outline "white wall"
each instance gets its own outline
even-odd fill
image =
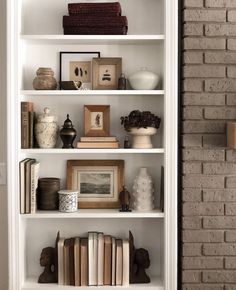
[[[0,162],[6,162],[7,157],[6,135],[6,0],[0,0]],[[7,195],[6,186],[0,186],[0,240],[1,238],[0,247],[0,290],[8,290],[8,275],[7,252]]]

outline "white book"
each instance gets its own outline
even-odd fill
[[[111,271],[112,276],[111,285],[114,286],[116,285],[116,241],[114,237],[112,237],[112,273]]]
[[[103,286],[104,268],[104,234],[102,233],[98,233],[98,286]]]
[[[38,185],[39,172],[40,164],[39,162],[34,162],[36,163],[31,164],[31,181],[30,179],[31,187],[30,185],[31,191],[31,196],[30,201],[31,199],[30,212],[35,214],[37,206],[36,205],[36,192]]]
[[[63,285],[65,284],[64,273],[64,240],[65,240],[64,238],[60,238],[57,245],[58,251],[58,283],[59,285]]]
[[[123,240],[123,270],[123,274],[122,285],[124,286],[128,286],[129,284],[129,269],[130,271],[129,266],[129,241],[127,240]]]
[[[95,285],[98,285],[98,233],[96,232],[93,233],[94,237],[94,245],[93,243],[94,249],[94,265],[93,263],[94,271],[94,279]]]
[[[26,210],[25,209],[25,204],[26,186],[26,176],[25,172],[26,166],[26,162],[30,160],[31,159],[27,158],[23,160],[22,160],[19,165],[20,184],[20,213],[23,214],[24,214]]]
[[[97,259],[95,256],[95,247],[96,249],[95,242],[95,237],[94,232],[89,232],[88,235],[88,285],[91,286],[97,285],[97,281],[96,276],[97,278],[97,273],[95,273],[97,266],[95,266],[95,262],[97,265]]]

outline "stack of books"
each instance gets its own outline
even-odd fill
[[[128,22],[126,16],[121,16],[121,7],[119,2],[112,2],[110,3],[69,3],[68,8],[69,16],[63,16],[63,22],[64,34],[80,34],[84,35],[88,34],[93,35],[105,34],[114,35],[123,35],[127,34],[128,28]]]
[[[84,149],[100,148],[113,149],[119,148],[119,144],[118,140],[114,137],[110,136],[111,137],[82,137],[80,138],[80,142],[77,142],[77,148]]]
[[[26,158],[19,163],[19,169],[20,191],[20,213],[22,214],[35,213],[36,211],[36,190],[37,192],[39,173],[40,163],[35,160],[36,159]]]
[[[85,286],[122,285],[125,286],[129,286],[129,241],[127,240],[117,239],[109,235],[105,235],[99,232],[89,232],[87,237],[78,237],[66,239],[62,238],[59,238],[57,246],[58,252],[58,284],[62,285]]]
[[[35,115],[32,102],[21,102],[21,147],[22,149],[33,148],[34,146],[34,121]]]

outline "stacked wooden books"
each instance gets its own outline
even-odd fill
[[[34,146],[34,117],[35,115],[32,102],[21,102],[21,147],[22,149],[33,148]]]
[[[109,149],[114,149],[119,148],[119,143],[116,137],[108,136],[106,137],[82,137],[80,138],[80,142],[77,142],[77,148],[83,149],[104,148]]]
[[[30,213],[35,213],[36,211],[36,191],[38,186],[38,182],[40,163],[35,160],[36,159],[26,158],[19,163],[20,195],[20,212],[21,214]]]
[[[63,285],[86,286],[121,285],[128,286],[129,284],[129,244],[128,240],[117,239],[109,235],[105,235],[99,232],[89,232],[86,238],[82,237],[68,238],[70,239],[59,238],[57,246],[58,250],[58,284]]]

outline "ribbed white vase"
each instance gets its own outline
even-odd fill
[[[151,177],[148,173],[147,168],[143,167],[144,168],[140,168],[139,174],[136,177],[134,181],[132,196],[133,202],[133,209],[139,211],[148,211],[154,209],[154,189],[153,182]]]

